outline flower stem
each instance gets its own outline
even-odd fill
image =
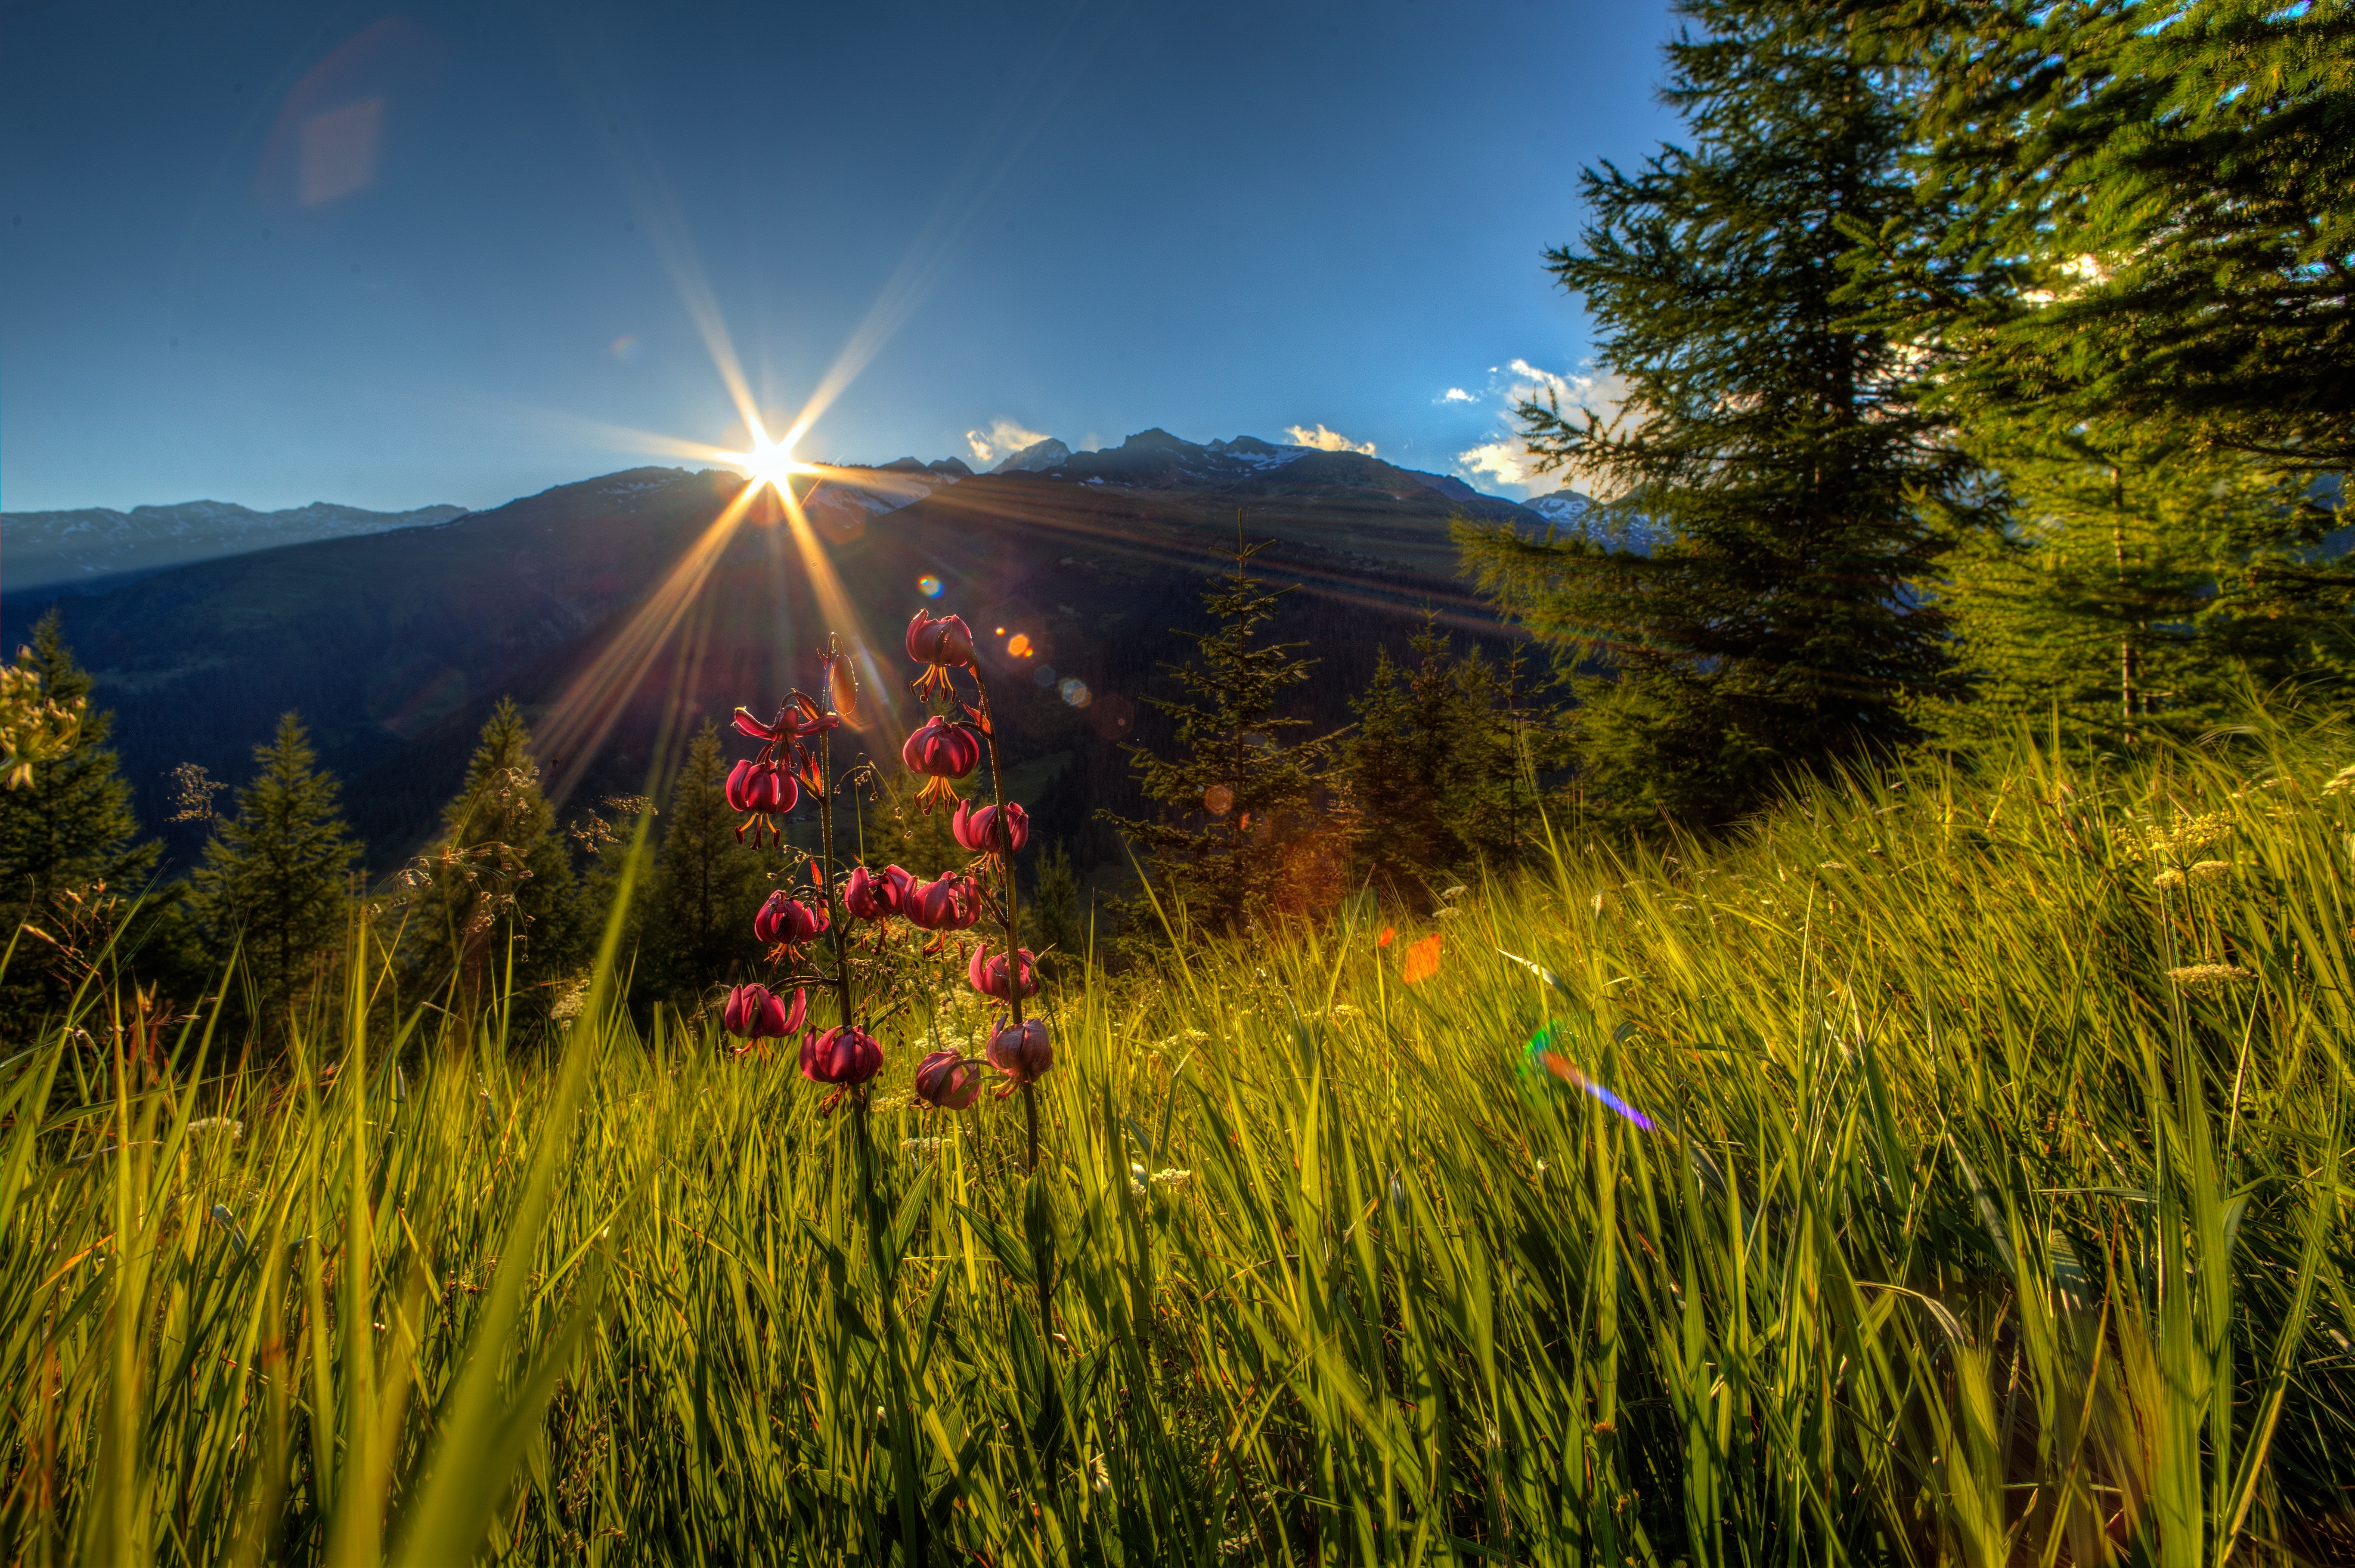
[[[819,813],[823,872],[822,898],[833,939],[841,1022],[846,1029],[853,1024],[853,1000],[844,932],[844,920],[836,909],[836,869],[833,825],[833,779],[830,764],[831,730],[820,734]]]
[[[996,856],[1000,871],[1000,890],[1008,982],[1008,998],[1012,1026],[1018,1030],[1023,1022],[1023,1004],[1018,930],[1018,911],[1011,830],[1008,822],[1000,754],[987,689],[977,662],[967,666],[976,687],[984,737],[988,749],[994,802],[993,829],[1007,847]],[[1035,1172],[1038,1161],[1038,1125],[1034,1084],[1027,1081],[1021,1086],[1027,1134],[1026,1171]]]

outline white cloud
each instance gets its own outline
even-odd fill
[[[1487,393],[1500,408],[1498,426],[1484,440],[1455,454],[1457,475],[1500,490],[1518,491],[1526,498],[1569,486],[1597,496],[1604,488],[1593,476],[1571,468],[1544,469],[1540,455],[1529,449],[1515,411],[1521,404],[1558,402],[1566,418],[1578,419],[1582,410],[1593,410],[1607,426],[1618,414],[1626,391],[1624,380],[1615,375],[1566,375],[1544,369],[1523,358],[1517,358],[1492,369]],[[1483,401],[1479,397],[1465,397],[1466,403]],[[1445,401],[1455,401],[1453,389]]]
[[[1473,394],[1460,387],[1448,387],[1440,400],[1444,403],[1471,402],[1476,400]]]
[[[1357,451],[1371,457],[1377,454],[1373,442],[1355,443],[1339,433],[1328,429],[1319,422],[1313,430],[1297,425],[1285,428],[1295,444],[1327,451]]]
[[[1518,440],[1507,439],[1480,445],[1457,453],[1456,461],[1460,471],[1472,478],[1487,477],[1498,485],[1519,487],[1529,486],[1532,478],[1526,449]]]
[[[1001,418],[993,421],[986,430],[968,430],[965,438],[976,461],[986,465],[1048,438],[1044,433],[1029,430],[1015,421]]]
[[[1526,382],[1534,384],[1533,390],[1550,391],[1567,399],[1575,396],[1575,388],[1568,378],[1532,366],[1524,359],[1517,358],[1509,362],[1509,368]]]

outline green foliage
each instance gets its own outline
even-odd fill
[[[1104,817],[1148,852],[1152,877],[1188,923],[1208,932],[1228,934],[1338,896],[1338,873],[1325,841],[1326,828],[1314,806],[1317,772],[1331,747],[1324,738],[1285,744],[1284,736],[1308,721],[1280,715],[1284,693],[1308,679],[1313,662],[1297,657],[1297,645],[1263,643],[1260,631],[1273,618],[1282,592],[1250,574],[1251,562],[1267,545],[1242,543],[1240,528],[1231,574],[1210,577],[1202,599],[1218,627],[1207,634],[1183,633],[1197,644],[1198,659],[1183,666],[1165,666],[1185,695],[1145,699],[1173,717],[1179,755],[1167,759],[1136,744],[1125,745],[1144,794],[1164,809],[1155,820]]]
[[[1966,699],[1925,703],[1917,716],[1940,744],[1966,749],[2001,742],[2020,717],[2051,727],[2070,747],[2117,748],[2165,734],[2189,739],[2222,720],[2250,686],[2262,690],[2346,673],[2351,652],[2347,608],[2355,581],[2343,564],[2314,559],[2330,514],[2307,503],[2298,486],[2239,454],[2193,450],[2154,432],[2115,424],[2041,433],[2027,420],[1987,418],[1975,426],[1972,445],[2008,485],[2004,525],[1966,531],[1966,543],[1946,559],[1938,598],[1953,619],[1959,661],[1974,688]]]
[[[37,679],[48,703],[70,710],[80,705],[82,716],[61,757],[39,768],[36,788],[0,790],[0,897],[19,907],[44,900],[53,892],[105,884],[120,892],[135,892],[155,863],[157,845],[139,840],[129,783],[122,778],[114,752],[105,744],[112,730],[112,715],[88,705],[91,680],[62,641],[59,615],[53,609],[37,623],[29,654],[17,663]]]
[[[2162,426],[2200,445],[2261,454],[2294,474],[2344,469],[2355,453],[2355,5],[2342,0],[2285,6],[2251,0],[2062,0],[1961,5],[1909,3],[1857,5],[1891,58],[1926,64],[1921,127],[1925,178],[1945,222],[1916,229],[1858,213],[1843,218],[1856,234],[1877,234],[1905,336],[1933,354],[1947,402],[1961,409],[2032,410],[2057,424],[2076,420]]]
[[[79,726],[85,700],[60,704],[46,692],[30,647],[24,647],[14,663],[0,663],[0,788],[14,789],[33,786],[37,768],[65,757]]]
[[[261,773],[237,796],[235,814],[218,822],[186,895],[192,920],[215,969],[240,948],[264,1019],[273,1027],[287,1017],[296,994],[322,976],[322,960],[341,945],[350,907],[349,871],[359,851],[341,819],[336,780],[314,769],[315,754],[295,713],[282,716],[273,740],[255,748]]]
[[[1920,352],[1925,393],[1995,482],[1950,518],[1964,537],[1934,594],[1954,622],[1970,694],[1924,693],[1915,715],[1943,745],[1984,746],[2021,715],[2051,726],[2073,747],[2110,747],[2213,724],[2240,689],[2344,674],[2355,568],[2322,546],[2337,518],[2310,482],[2355,450],[2355,408],[2342,368],[2355,327],[2343,277],[2355,217],[2349,130],[2355,127],[2355,11],[2344,5],[2281,8],[2208,2],[2178,7],[2097,0],[2060,5],[1858,6],[1870,48],[1912,64],[1923,206],[1911,220],[1842,218],[1843,231],[1871,243],[1853,257],[1859,310]]]
[[[1500,867],[1524,857],[1540,833],[1535,775],[1551,765],[1555,736],[1521,707],[1529,677],[1518,645],[1498,669],[1476,648],[1459,656],[1432,613],[1409,643],[1415,662],[1402,670],[1383,648],[1366,692],[1352,702],[1357,722],[1341,742],[1332,776],[1355,820],[1355,853],[1386,886],[1402,891],[1437,876],[1470,872],[1480,863]]]
[[[91,678],[64,645],[54,609],[37,624],[32,642],[12,667],[37,685],[44,705],[76,717],[69,734],[51,733],[29,786],[0,789],[0,906],[19,951],[0,985],[0,1040],[22,1041],[63,1010],[78,989],[97,977],[119,977],[131,956],[141,956],[144,970],[173,971],[180,943],[169,912],[150,907],[133,927],[123,928],[118,917],[138,898],[158,859],[158,844],[140,839],[131,789],[108,742],[113,715],[90,704]]]
[[[726,803],[723,789],[730,766],[718,727],[708,720],[695,737],[672,788],[654,870],[641,910],[636,991],[690,1012],[708,992],[751,970],[763,950],[752,933],[752,921],[782,863],[737,840],[738,818]]]
[[[1606,164],[1581,176],[1590,217],[1577,248],[1550,252],[1550,270],[1597,321],[1597,373],[1625,387],[1616,417],[1531,403],[1521,410],[1530,446],[1614,503],[1612,524],[1648,536],[1631,545],[1604,526],[1536,540],[1505,526],[1456,525],[1466,567],[1512,617],[1560,647],[1576,670],[1578,760],[1589,808],[1605,821],[1724,824],[1762,802],[1779,771],[1886,751],[1913,737],[1905,698],[1942,679],[1941,620],[1907,591],[1943,547],[1913,500],[1959,484],[1968,466],[1940,444],[1936,424],[1917,405],[1913,358],[1905,345],[1849,318],[1847,223],[1907,223],[1915,200],[1899,165],[1909,127],[1895,85],[1854,55],[1849,32],[1822,6],[1693,0],[1678,9],[1696,27],[1666,46],[1670,77],[1662,95],[1692,132],[1690,147],[1666,146],[1633,175]]]
[[[1059,842],[1042,845],[1034,863],[1032,885],[1023,911],[1032,936],[1029,944],[1039,954],[1048,978],[1060,980],[1081,975],[1088,959],[1092,938],[1091,925],[1092,909],[1083,903],[1082,888],[1067,848]]]
[[[444,810],[444,835],[434,853],[411,870],[422,883],[410,926],[418,935],[413,973],[431,992],[447,988],[460,1016],[472,1020],[490,997],[506,990],[501,977],[511,969],[519,989],[547,987],[577,967],[585,956],[585,919],[575,873],[541,786],[527,723],[512,700],[503,698],[485,726],[460,792]]]
[[[2346,1562],[2355,1460],[2355,1195],[2345,1166],[2355,1001],[2344,864],[2355,735],[2249,715],[2225,748],[2156,747],[2120,768],[2072,764],[2016,739],[1976,770],[1816,786],[1734,842],[1567,856],[1386,948],[1346,923],[1174,951],[1163,968],[1067,995],[1040,1099],[1043,1164],[1025,1180],[1016,1117],[925,1113],[900,1093],[923,1046],[899,1026],[873,1109],[827,1114],[788,1061],[734,1056],[712,1032],[636,1031],[604,984],[570,1023],[560,1067],[429,1014],[394,1067],[365,1003],[384,957],[356,951],[342,1015],[301,1040],[295,1084],[219,1076],[197,1023],[155,1074],[61,1042],[0,1064],[0,1531],[27,1562],[901,1563],[1838,1563],[1862,1565]],[[1399,947],[1444,937],[1437,974],[1404,983]],[[1585,1084],[1624,1097],[1654,1125],[1617,1116]]]

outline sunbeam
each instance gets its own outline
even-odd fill
[[[606,639],[596,656],[575,676],[540,723],[539,742],[544,754],[562,759],[550,780],[549,796],[559,804],[569,796],[691,608],[697,604],[710,576],[762,487],[749,483],[731,499],[617,632]]]
[[[774,577],[783,639],[793,640],[786,590],[795,572],[810,588],[824,625],[850,646],[869,695],[853,726],[895,746],[905,729],[898,690],[884,677],[878,649],[808,517],[804,502],[826,482],[901,494],[932,487],[884,471],[843,469],[795,458],[793,450],[921,304],[937,280],[959,238],[1003,185],[1055,102],[1079,75],[1077,61],[1063,62],[1064,46],[1085,5],[1073,8],[1028,74],[1004,99],[996,125],[975,141],[964,171],[920,233],[784,431],[773,439],[696,247],[665,182],[643,163],[626,162],[623,173],[648,235],[743,426],[748,444],[740,450],[651,432],[602,426],[601,432],[619,445],[734,468],[748,481],[558,699],[542,722],[542,748],[564,760],[550,781],[551,797],[561,801],[574,788],[664,653],[677,642],[732,539],[773,493],[791,549]],[[661,728],[670,735],[694,683],[673,679]],[[799,672],[799,649],[779,646],[781,673],[788,684]],[[1040,99],[1039,90],[1060,64],[1061,79]]]

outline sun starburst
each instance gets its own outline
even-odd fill
[[[814,467],[793,457],[792,450],[800,429],[789,431],[783,439],[772,441],[756,419],[750,421],[751,440],[750,450],[725,453],[725,461],[744,472],[755,489],[764,484],[775,488],[781,495],[789,493],[789,482],[793,476],[815,471]]]

